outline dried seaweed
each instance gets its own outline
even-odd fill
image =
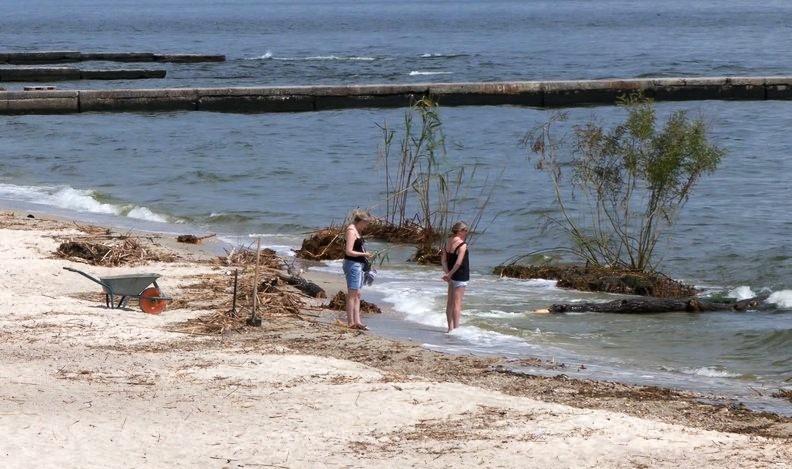
[[[56,251],[57,256],[66,259],[83,261],[91,265],[106,266],[135,265],[150,262],[172,262],[178,260],[177,255],[158,248],[153,245],[145,246],[138,237],[121,237],[114,239],[96,241],[92,238],[66,241],[61,243]]]
[[[256,260],[256,250],[249,247],[242,246],[225,250],[226,255],[217,257],[216,262],[223,266],[246,267],[250,267],[255,266]],[[276,251],[268,248],[260,249],[260,257],[259,261],[261,266],[273,269],[282,269],[285,265],[284,261],[277,255]]]
[[[346,310],[346,295],[343,291],[339,291],[326,307],[331,310],[344,311]],[[360,311],[365,314],[381,314],[382,312],[380,308],[376,304],[361,300]]]

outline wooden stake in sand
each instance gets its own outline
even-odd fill
[[[257,317],[258,289],[259,270],[260,262],[260,237],[256,236],[257,240],[256,245],[256,260],[254,274],[253,295],[253,299],[251,317],[247,320],[248,325],[259,327],[261,324],[261,318]]]

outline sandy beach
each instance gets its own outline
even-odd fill
[[[305,299],[302,314],[269,314],[264,304],[262,327],[201,334],[182,325],[230,307],[226,302],[202,301],[197,279],[227,279],[226,270],[206,261],[206,252],[159,239],[160,249],[173,251],[179,259],[132,266],[105,267],[82,265],[53,255],[60,241],[82,233],[76,224],[9,213],[0,214],[0,265],[6,285],[0,297],[0,429],[0,466],[9,467],[490,467],[790,467],[792,460],[792,419],[733,406],[702,404],[690,393],[580,380],[512,375],[498,359],[445,355],[410,344],[342,328],[334,323],[335,313],[320,309],[321,300]],[[143,314],[134,303],[127,309],[105,310],[96,284],[62,269],[68,265],[100,275],[153,271],[164,275],[159,285],[179,301],[160,316]],[[329,294],[338,285],[324,279]]]

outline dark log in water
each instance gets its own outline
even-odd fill
[[[288,284],[293,286],[307,295],[313,298],[326,298],[327,296],[325,291],[318,285],[299,276],[291,276],[279,274],[279,278]]]
[[[731,311],[744,311],[771,308],[766,302],[767,294],[748,299],[732,302],[709,300],[700,298],[678,299],[646,298],[623,299],[602,303],[589,303],[554,304],[547,310],[551,313],[584,312],[618,313],[623,314],[644,314],[674,312],[688,312]]]

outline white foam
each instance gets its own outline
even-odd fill
[[[268,51],[264,54],[257,57],[248,58],[247,60],[267,60],[290,61],[374,61],[378,58],[367,56],[350,56],[328,55],[324,55],[300,57],[277,57],[270,51]]]
[[[359,56],[342,56],[330,55],[328,56],[313,56],[307,57],[303,60],[334,60],[347,61],[345,60],[354,61],[373,61],[377,59],[375,57]]]
[[[6,198],[20,201],[53,206],[58,208],[80,212],[115,215],[157,222],[166,222],[170,221],[166,216],[156,213],[146,207],[131,205],[115,205],[97,200],[95,192],[91,190],[77,189],[67,186],[63,187],[39,186],[22,186],[6,184],[0,184],[0,198]]]
[[[168,222],[168,218],[162,215],[156,213],[152,211],[146,207],[135,206],[127,212],[126,215],[127,217],[151,221],[164,223]]]
[[[425,53],[418,56],[421,58],[451,58],[464,56],[467,54],[455,53]]]
[[[471,311],[467,313],[471,315],[482,318],[491,318],[495,319],[512,318],[523,313],[518,312],[510,312],[499,310],[491,310],[489,311]]]
[[[749,286],[739,286],[730,291],[727,296],[730,298],[734,298],[738,300],[743,300],[756,297],[756,295],[753,291]]]
[[[739,374],[733,373],[726,370],[712,367],[702,367],[700,368],[692,369],[686,368],[681,370],[683,373],[706,377],[723,378],[732,378],[740,376]]]
[[[263,55],[255,57],[247,58],[245,59],[248,60],[268,60],[273,58],[273,55],[271,51],[267,50]]]
[[[406,318],[414,322],[437,327],[446,327],[447,323],[444,310],[442,312],[435,301],[444,294],[442,289],[433,289],[434,291],[426,289],[421,290],[414,288],[400,288],[396,289],[390,286],[390,293],[386,294],[383,300],[393,305],[395,310],[405,314]]]
[[[50,195],[44,194],[44,204],[49,198],[49,205],[54,205],[60,208],[84,212],[111,214],[120,214],[120,208],[110,204],[102,203],[95,199],[93,191],[85,190],[80,190],[69,187],[65,187]]]
[[[452,74],[452,72],[442,71],[411,71],[410,73],[409,71],[409,76],[420,76],[441,75],[448,75]]]
[[[262,234],[261,238],[262,242],[261,247],[274,250],[280,257],[295,257],[294,245],[288,244],[282,244],[282,240],[286,237],[280,234]],[[255,240],[251,240],[249,236],[221,235],[216,238],[222,242],[227,244],[233,247],[237,247],[241,246],[255,248]]]
[[[521,282],[528,286],[542,288],[553,289],[557,289],[557,280],[535,279],[531,279],[529,280],[522,280]]]
[[[773,293],[768,297],[767,301],[776,305],[783,308],[792,308],[792,290],[781,290]]]

